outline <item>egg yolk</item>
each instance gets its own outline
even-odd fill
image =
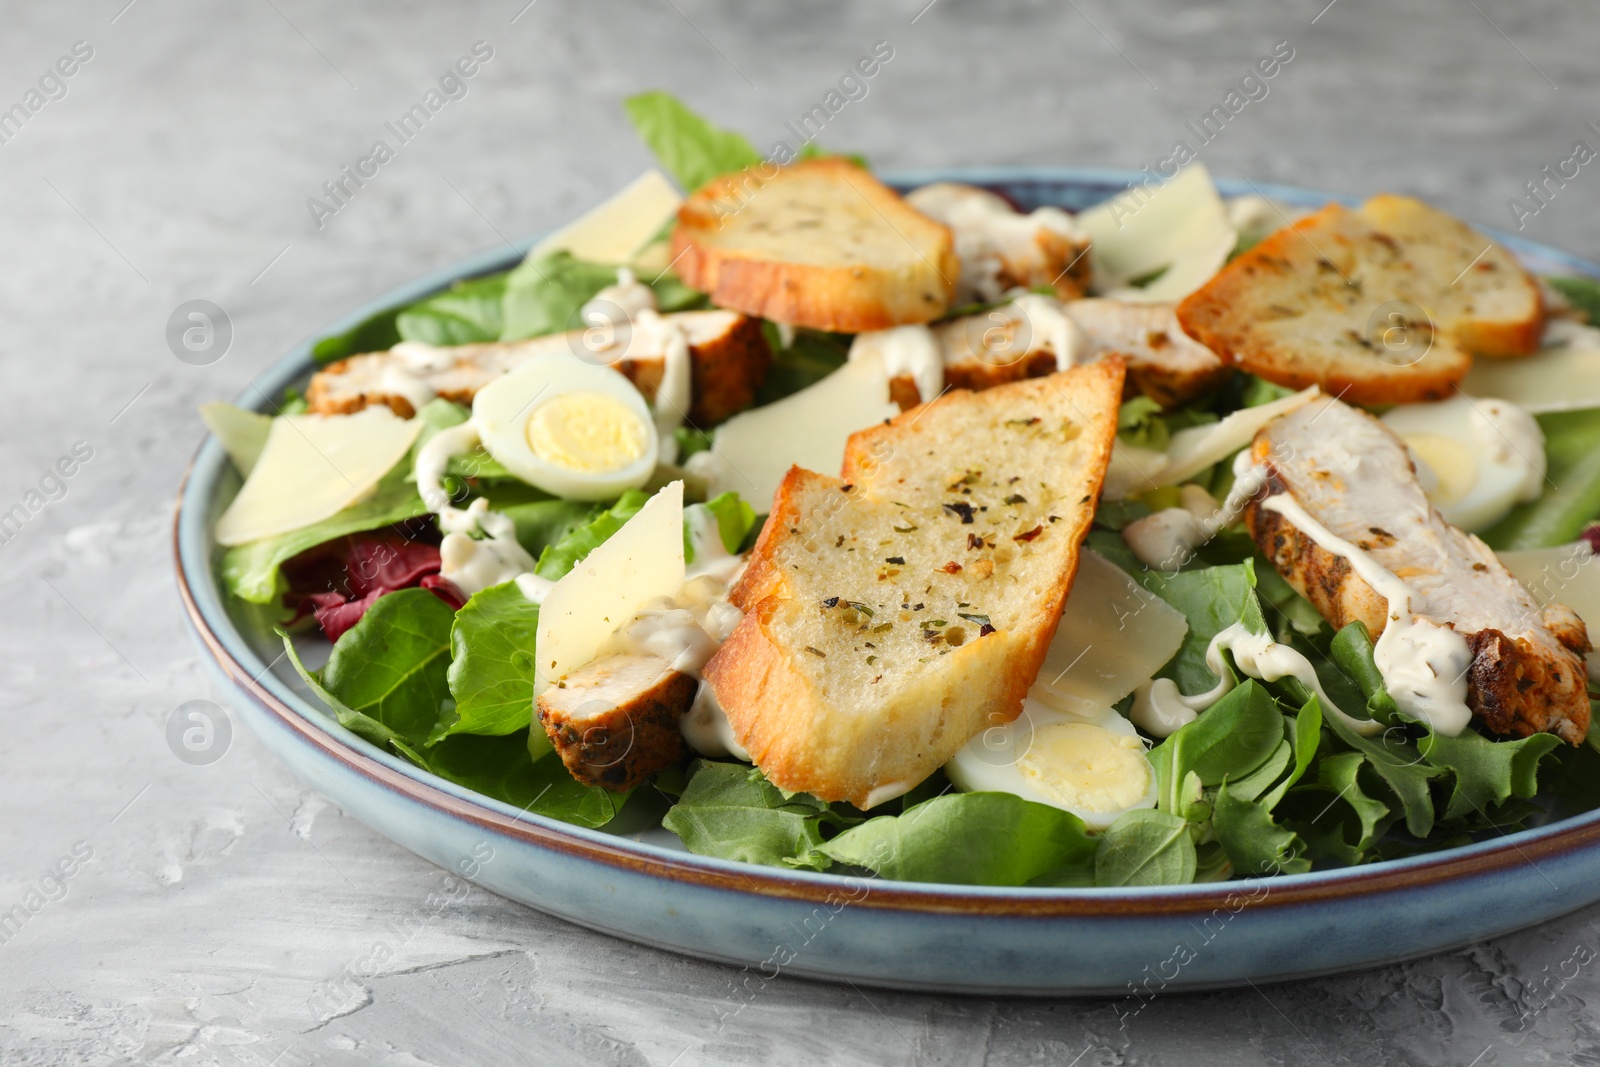
[[[1039,727],[1018,764],[1019,773],[1035,787],[1069,809],[1102,812],[1130,808],[1143,799],[1149,787],[1151,770],[1140,739],[1086,723],[1052,723]]]
[[[1437,482],[1427,494],[1436,505],[1445,506],[1460,501],[1471,491],[1478,478],[1478,462],[1472,450],[1453,437],[1435,433],[1421,432],[1404,435],[1403,439],[1411,451],[1414,458],[1426,466]]]
[[[536,408],[528,418],[525,429],[526,441],[534,456],[548,463],[581,473],[601,473],[621,469],[639,460],[647,451],[650,431],[637,413],[617,398],[600,392],[571,392],[555,397]]]

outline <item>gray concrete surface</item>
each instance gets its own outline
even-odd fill
[[[0,909],[39,889],[50,899],[0,949],[0,1060],[7,1063],[778,1064],[1491,1064],[1600,1062],[1598,910],[1413,965],[1289,986],[1157,999],[1123,1030],[1109,1003],[935,998],[781,980],[723,1026],[716,1021],[735,991],[728,971],[578,930],[477,891],[428,922],[336,1018],[315,1008],[317,986],[391,937],[383,917],[423,905],[445,876],[311,795],[242,731],[218,764],[187,766],[169,751],[163,726],[181,701],[214,697],[183,631],[168,564],[172,493],[200,432],[195,404],[235,393],[295,340],[395,284],[511,237],[546,230],[620,185],[648,163],[617,106],[624,93],[661,85],[765,144],[878,40],[893,44],[893,61],[826,129],[827,144],[867,152],[878,166],[992,162],[1141,165],[1159,158],[1279,40],[1295,57],[1202,153],[1215,172],[1359,191],[1418,192],[1482,224],[1512,225],[1506,201],[1580,140],[1600,146],[1593,7],[1498,0],[1381,5],[1371,0],[1210,4],[895,2],[761,5],[700,1],[320,4],[311,0],[23,2],[0,6],[0,108],[18,101],[79,40],[93,52],[0,150],[0,358],[8,400],[0,434],[0,511],[28,498],[48,466],[82,440],[94,455],[0,552]],[[481,75],[321,230],[305,204],[478,39],[495,49]],[[1526,223],[1528,234],[1600,256],[1599,172],[1586,169]],[[173,358],[163,334],[175,306],[198,297],[225,307],[235,334],[226,358],[203,368]],[[77,852],[63,895],[47,874]]]

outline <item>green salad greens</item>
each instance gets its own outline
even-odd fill
[[[626,793],[575,781],[532,714],[539,605],[512,580],[482,588],[458,605],[417,585],[374,593],[317,671],[306,668],[288,627],[281,631],[287,656],[306,684],[348,730],[457,786],[526,811],[587,827],[606,826],[627,808],[639,814],[630,824],[658,824],[697,854],[764,866],[981,886],[1104,887],[1170,885],[1240,876],[1290,874],[1394,858],[1482,839],[1600,804],[1600,754],[1592,744],[1570,747],[1550,733],[1503,741],[1473,729],[1448,737],[1401,715],[1375,662],[1372,637],[1358,621],[1335,632],[1236,526],[1224,529],[1179,567],[1158,572],[1141,564],[1120,534],[1129,523],[1179,502],[1177,486],[1100,505],[1087,543],[1188,623],[1182,645],[1156,674],[1189,695],[1226,683],[1226,694],[1167,737],[1143,741],[1154,780],[1154,804],[1127,811],[1097,831],[1070,811],[1003,792],[958,792],[942,772],[869,812],[780,789],[746,761],[697,757]],[[617,280],[617,269],[556,251],[384,312],[314,346],[320,363],[409,341],[438,346],[525,339],[579,327],[582,306]],[[290,565],[312,550],[358,535],[398,532],[425,540],[436,533],[411,471],[433,435],[468,421],[468,409],[438,398],[414,413],[423,426],[410,453],[361,498],[322,522],[227,549],[218,562],[222,584],[237,600],[269,610],[286,598]],[[530,487],[479,447],[451,458],[443,482],[456,504],[487,497],[532,561],[535,580],[557,582],[640,513],[650,495],[636,488],[599,503],[563,499]],[[1547,484],[1482,535],[1497,550],[1557,546],[1577,539],[1600,512],[1600,409],[1539,414],[1549,464]],[[747,138],[715,126],[663,92],[627,99],[625,111],[664,169],[686,190],[763,160]],[[1170,410],[1140,395],[1123,403],[1117,425],[1121,446],[1159,452],[1183,432],[1289,395],[1289,390],[1241,372],[1208,396]],[[767,323],[774,359],[758,402],[775,401],[819,381],[846,362],[850,337],[805,331],[788,337]],[[1229,652],[1208,660],[1213,637],[1236,625],[1295,650],[1313,664],[1321,695],[1293,676],[1266,680],[1245,675]],[[765,521],[752,502],[727,492],[702,504],[726,552],[747,551]],[[213,425],[242,467],[254,462],[266,438],[265,420],[221,413]],[[642,279],[664,313],[709,305],[666,268]],[[1593,322],[1600,322],[1600,284],[1564,277],[1550,282]],[[676,430],[679,463],[714,446],[708,428]],[[1234,478],[1226,460],[1188,480],[1221,499]],[[685,555],[693,564],[696,542],[685,522]]]

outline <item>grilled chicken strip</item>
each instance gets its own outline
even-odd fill
[[[665,659],[651,655],[618,654],[605,656],[571,672],[540,694],[537,700],[538,719],[570,773],[580,782],[620,792],[634,788],[657,771],[680,762],[688,752],[677,722],[690,708],[699,685],[694,678],[673,669]]]
[[[665,343],[657,336],[623,326],[601,345],[593,331],[579,330],[521,341],[481,343],[438,348],[411,344],[401,344],[389,351],[356,355],[329,365],[312,377],[306,396],[310,411],[317,414],[349,414],[376,403],[386,405],[403,417],[410,417],[418,406],[434,395],[469,405],[478,390],[490,381],[544,354],[571,351],[595,363],[607,363],[626,377],[652,401],[665,371]],[[689,420],[697,425],[709,426],[751,406],[772,358],[759,320],[723,310],[677,312],[662,317],[682,329],[689,346],[692,398]]]
[[[1324,548],[1269,502],[1285,493],[1328,531],[1364,552],[1412,589],[1411,610],[1417,617],[1447,626],[1466,639],[1471,664],[1466,668],[1467,705],[1492,733],[1521,736],[1550,731],[1576,746],[1584,740],[1591,720],[1583,655],[1591,648],[1584,624],[1571,609],[1552,603],[1542,609],[1481,540],[1448,524],[1427,500],[1403,442],[1376,418],[1333,399],[1321,399],[1275,421],[1256,434],[1250,456],[1264,470],[1265,488],[1244,510],[1244,519],[1257,545],[1292,586],[1308,598],[1335,629],[1359,618],[1377,639],[1390,622],[1389,602],[1356,572],[1349,560]]]

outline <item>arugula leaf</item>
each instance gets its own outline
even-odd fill
[[[1193,881],[1197,870],[1197,858],[1194,844],[1186,820],[1164,812],[1145,809],[1127,812],[1114,821],[1100,836],[1095,856],[1095,884],[1104,887],[1186,884]]]
[[[1166,574],[1147,569],[1135,575],[1145,586],[1183,613],[1189,621],[1189,631],[1179,651],[1160,673],[1176,682],[1183,693],[1192,694],[1211,689],[1217,680],[1206,664],[1206,652],[1212,638],[1253,611],[1255,620],[1261,617],[1254,597],[1255,575],[1253,564],[1248,562]]]
[[[413,759],[432,773],[464,787],[532,813],[587,827],[604,826],[618,814],[629,795],[583,785],[573,779],[560,759],[553,754],[532,761],[529,757],[527,730],[520,730],[504,736],[453,735]]]
[[[1213,824],[1217,837],[1236,872],[1252,876],[1264,876],[1283,873],[1302,873],[1311,869],[1311,864],[1304,856],[1304,847],[1294,832],[1280,827],[1273,819],[1267,802],[1246,799],[1230,792],[1225,782],[1219,789],[1213,803]]]
[[[787,794],[767,782],[758,769],[740,764],[695,760],[682,795],[662,820],[662,826],[679,836],[692,853],[769,866],[811,866],[823,870],[829,865],[826,857],[813,857],[813,849],[822,843],[823,820],[838,822],[824,803],[805,794]]]
[[[815,849],[834,861],[871,870],[883,877],[907,881],[1017,886],[1043,879],[1058,885],[1061,878],[1083,881],[1098,846],[1077,816],[1057,808],[1028,801],[1009,793],[981,792],[942,795],[923,802],[896,816],[879,816],[850,829]],[[1082,868],[1081,873],[1069,874],[1072,868]]]
[[[1318,783],[1333,794],[1336,800],[1348,806],[1359,820],[1359,834],[1354,844],[1346,842],[1351,850],[1346,862],[1356,863],[1377,838],[1390,811],[1387,805],[1367,794],[1359,780],[1359,772],[1367,763],[1367,757],[1357,752],[1345,752],[1328,756],[1318,765]]]
[[[1540,761],[1562,742],[1555,734],[1541,733],[1515,740],[1491,740],[1470,729],[1453,738],[1428,729],[1417,748],[1430,765],[1449,771],[1454,777],[1454,787],[1443,818],[1453,819],[1474,814],[1485,815],[1490,805],[1497,805],[1512,797],[1531,799],[1537,791],[1537,773]]]
[[[1600,325],[1600,280],[1588,277],[1547,277],[1545,280],[1577,308],[1583,312],[1591,325]]]
[[[624,107],[638,134],[684,191],[691,193],[718,176],[762,162],[762,158],[752,144],[740,134],[717,127],[692,111],[677,98],[663,91],[652,91],[626,98]]]
[[[449,289],[405,308],[396,315],[395,328],[401,340],[444,346],[494,341],[500,338],[502,331],[502,307],[510,272],[501,272],[481,277],[457,281]]]
[[[1479,535],[1494,549],[1499,550],[1551,547],[1575,540],[1600,512],[1600,409],[1539,414],[1535,417],[1545,437],[1548,467],[1546,489],[1537,500],[1513,509],[1504,519]]]
[[[413,747],[426,744],[440,722],[449,718],[450,691],[447,681],[454,610],[429,591],[417,588],[394,591],[376,599],[359,622],[336,643],[320,676],[321,686],[345,707],[374,719]]]
[[[511,581],[479,591],[456,613],[449,638],[452,655],[447,678],[450,691],[455,701],[454,718],[441,721],[429,739],[430,745],[456,733],[502,735],[530,727],[532,715],[535,637],[540,609]],[[541,729],[534,738],[548,745]]]
[[[572,530],[556,543],[545,547],[539,557],[535,572],[539,576],[554,580],[565,575],[592,550],[611,536],[647,502],[649,497],[640,490],[630,489],[623,494],[614,505],[585,524]]]
[[[382,477],[367,496],[320,523],[226,549],[219,568],[224,587],[233,595],[251,603],[266,604],[275,601],[283,589],[279,565],[306,550],[346,535],[394,525],[429,513],[410,478],[416,454],[437,430],[465,421],[465,409],[443,400],[435,400],[424,406],[415,417],[424,421],[424,427],[408,456]]]

